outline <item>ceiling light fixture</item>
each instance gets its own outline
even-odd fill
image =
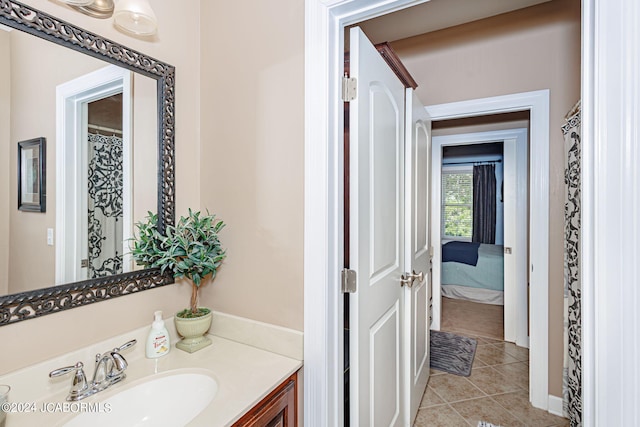
[[[115,25],[126,32],[136,35],[146,36],[155,34],[157,30],[157,19],[148,1],[149,0],[119,0],[115,7],[114,16],[114,21]]]
[[[155,34],[157,30],[157,19],[148,1],[149,0],[119,0],[114,5],[114,0],[61,0],[74,9],[89,16],[101,19],[105,19],[113,16],[114,24],[118,29],[130,34],[141,36],[147,36]]]
[[[89,16],[100,19],[105,19],[112,16],[114,9],[114,4],[113,0],[62,0],[71,7]]]
[[[91,4],[92,2],[93,4],[93,0],[62,0],[63,2],[73,6],[86,6]]]

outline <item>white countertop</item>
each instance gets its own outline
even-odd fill
[[[173,347],[169,355],[156,359],[145,359],[143,350],[144,342],[138,342],[136,350],[127,355],[127,349],[123,353],[129,363],[126,379],[95,395],[81,401],[89,403],[102,401],[121,391],[134,386],[154,377],[169,375],[173,372],[198,372],[210,375],[218,382],[218,391],[212,403],[187,425],[193,427],[204,426],[208,427],[227,426],[238,420],[244,414],[302,366],[302,361],[217,336],[210,335],[214,344],[194,353],[187,353]],[[60,425],[76,415],[68,413],[47,413],[39,410],[43,403],[64,402],[71,382],[70,375],[53,379],[47,377],[52,364],[46,363],[29,369],[28,378],[24,372],[0,377],[0,383],[9,383],[12,387],[9,401],[25,403],[33,401],[36,412],[7,414],[6,427],[23,427],[49,425]],[[90,378],[93,372],[92,363],[83,356],[86,375]],[[67,364],[73,364],[76,360],[69,360]]]

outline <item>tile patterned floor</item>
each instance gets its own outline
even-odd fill
[[[431,369],[431,376],[413,427],[476,427],[479,421],[485,421],[505,427],[517,427],[521,426],[544,427],[569,426],[568,420],[532,407],[528,401],[528,385],[529,357],[528,350],[509,343],[493,339],[474,336],[478,342],[471,377],[462,377]]]

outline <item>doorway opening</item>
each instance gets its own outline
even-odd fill
[[[309,1],[307,5],[307,83],[306,90],[307,148],[305,165],[306,185],[309,196],[305,198],[305,335],[309,338],[305,344],[305,359],[310,375],[305,392],[309,410],[308,419],[338,425],[341,417],[341,404],[342,334],[342,296],[334,285],[343,255],[340,248],[342,240],[342,223],[335,213],[341,210],[342,196],[339,190],[342,172],[342,160],[339,155],[343,143],[340,133],[342,122],[340,102],[337,95],[341,77],[340,55],[343,46],[342,27],[421,3],[416,1],[378,2],[337,2],[328,6],[324,3]],[[483,105],[474,111],[460,110],[457,101],[447,105],[428,107],[428,111],[435,120],[481,114],[491,114],[512,111],[531,111],[532,121],[542,125],[537,131],[532,123],[531,141],[533,145],[546,139],[546,145],[532,149],[532,188],[538,193],[530,195],[539,212],[549,212],[549,171],[542,162],[549,162],[549,90],[519,93],[504,104],[501,96],[483,99]],[[531,255],[532,272],[531,321],[531,342],[532,349],[531,368],[540,370],[533,379],[539,383],[540,389],[530,395],[535,407],[547,409],[549,399],[547,391],[549,361],[548,342],[545,334],[548,330],[548,246],[549,231],[548,217],[531,218],[531,234],[541,252]],[[535,161],[541,162],[542,168],[533,167]],[[317,401],[327,402],[318,406]]]
[[[522,347],[532,346],[530,380],[527,397],[538,407],[545,407],[549,399],[547,390],[548,366],[543,361],[548,356],[546,319],[547,301],[546,286],[536,288],[532,294],[537,312],[531,315],[535,319],[530,342],[528,333],[527,290],[527,275],[529,262],[536,267],[532,275],[535,283],[547,283],[548,278],[545,272],[548,268],[547,247],[548,234],[544,232],[548,226],[548,209],[541,209],[532,214],[534,219],[531,223],[532,245],[532,254],[529,258],[527,238],[527,191],[529,181],[527,177],[527,158],[529,150],[526,124],[524,129],[489,136],[477,134],[466,141],[452,141],[447,145],[459,145],[480,142],[486,143],[499,141],[511,148],[507,150],[510,156],[525,162],[518,168],[524,178],[508,180],[507,192],[515,198],[516,193],[524,195],[517,209],[520,213],[511,217],[521,219],[520,224],[510,224],[509,229],[520,234],[507,246],[515,252],[508,258],[517,258],[519,267],[508,269],[509,273],[519,279],[506,282],[515,287],[506,298],[510,301],[502,315],[510,315],[510,320],[502,323],[509,328],[504,337]],[[531,132],[531,152],[534,180],[548,180],[549,121],[549,91],[542,91],[523,93],[430,106],[425,109],[433,119],[441,121],[507,113],[516,114],[522,113],[527,117],[532,117]],[[434,266],[433,283],[440,284],[439,278],[436,274],[441,264],[440,227],[432,228],[431,233],[436,244],[432,245]],[[432,290],[433,298],[433,329],[440,330],[441,308],[440,286]],[[548,201],[548,187],[531,188],[534,206],[544,206]],[[431,215],[437,217],[441,213],[440,188],[437,184],[432,189],[432,195],[439,194],[431,200]],[[441,173],[442,151],[434,151],[431,171]],[[349,404],[353,396],[349,394],[357,385],[345,383],[345,421]],[[345,354],[354,354],[349,349],[349,342],[344,342]],[[357,368],[353,361],[348,368],[351,373]],[[509,167],[515,172],[514,162],[509,162]],[[517,302],[522,309],[515,310]],[[350,334],[355,335],[353,327]]]
[[[131,72],[116,66],[108,66],[57,86],[57,140],[63,142],[57,146],[56,165],[56,193],[58,200],[56,204],[56,285],[131,271],[131,264],[128,252],[128,241],[132,236],[132,221],[131,130],[130,121],[132,105],[131,100]]]
[[[528,274],[529,248],[527,232],[528,226],[528,136],[529,112],[523,111],[504,114],[434,122],[432,194],[433,198],[432,233],[439,243],[434,251],[434,329],[511,342],[529,348],[528,327]]]
[[[441,330],[469,336],[478,336],[500,340],[504,340],[504,241],[503,198],[501,192],[503,177],[503,141],[482,144],[448,145],[441,146],[441,182],[434,182],[433,187],[441,187],[440,205],[433,207],[440,210],[440,224],[433,224],[441,231],[441,251],[443,255],[440,262],[441,316]],[[475,237],[476,222],[488,223],[486,216],[492,216],[492,229],[479,239]],[[489,209],[481,209],[476,205],[482,191],[492,198]],[[491,179],[473,179],[478,175],[488,170]],[[437,137],[434,137],[434,147],[438,144]]]

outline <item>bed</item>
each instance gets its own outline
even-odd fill
[[[441,286],[443,296],[489,304],[504,305],[504,270],[503,245],[497,245],[453,241],[443,244],[442,251]]]

